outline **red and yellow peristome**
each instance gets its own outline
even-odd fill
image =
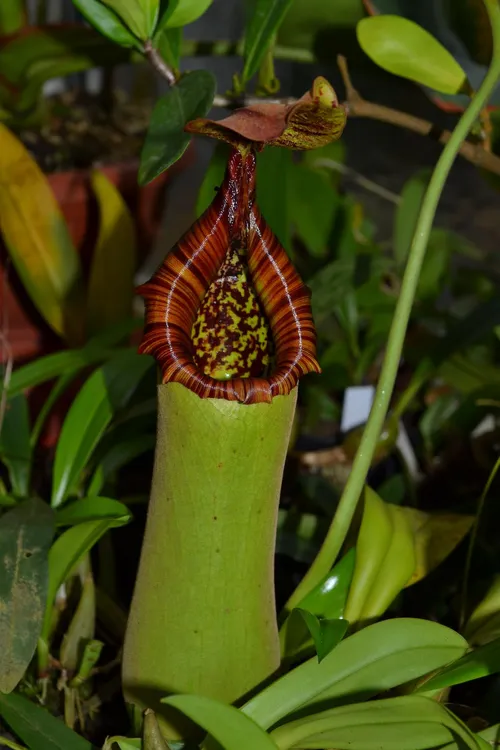
[[[230,156],[224,180],[212,204],[173,249],[150,281],[138,288],[146,303],[146,325],[140,352],[154,355],[160,365],[163,382],[179,382],[202,398],[217,398],[249,404],[269,402],[276,396],[289,394],[303,374],[321,371],[316,358],[316,335],[312,316],[309,291],[296,272],[285,251],[263,218],[255,201],[256,156],[253,149],[240,147],[233,150]]]

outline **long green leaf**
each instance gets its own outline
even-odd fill
[[[60,720],[51,715],[48,710],[37,705],[23,696],[15,694],[7,695],[0,694],[0,714],[10,727],[31,750],[94,750],[92,744],[70,729]]]
[[[138,39],[132,34],[113,11],[105,6],[98,0],[73,0],[74,4],[85,18],[102,34],[118,44],[125,47],[139,47]]]
[[[169,0],[167,8],[162,17],[158,25],[158,29],[168,29],[182,27],[194,21],[206,12],[214,0]]]
[[[34,654],[42,625],[48,586],[48,554],[54,531],[53,513],[47,504],[37,499],[30,499],[3,515],[0,520],[0,559],[2,563],[2,573],[0,579],[0,692],[9,693],[14,689],[23,676]]]
[[[30,441],[30,435],[29,412],[26,398],[23,394],[19,394],[7,400],[3,421],[0,425],[0,458],[8,470],[13,494],[23,497],[28,496],[30,476],[32,451]]]
[[[281,750],[296,747],[321,750],[329,746],[340,750],[424,750],[448,743],[458,737],[468,746],[475,750],[476,742],[473,734],[443,706],[432,700],[418,696],[405,696],[390,699],[354,704],[326,711],[283,725],[270,734]]]
[[[477,648],[443,669],[418,687],[418,692],[438,690],[500,672],[500,637],[493,641]]]
[[[113,522],[117,522],[121,525],[127,523],[131,520],[132,516],[127,506],[114,499],[100,496],[88,496],[69,503],[55,513],[55,522],[57,526],[71,526],[90,521],[98,521],[107,519]]]
[[[155,437],[152,435],[140,435],[127,441],[115,443],[96,468],[88,488],[88,495],[98,495],[101,491],[108,477],[133,459],[144,453],[153,450],[155,443]]]
[[[147,184],[179,159],[185,151],[190,141],[190,135],[183,130],[189,120],[205,116],[211,107],[215,93],[216,82],[214,77],[210,72],[203,70],[196,70],[184,75],[156,104],[151,117],[149,128],[143,147],[139,172],[139,181],[141,185]]]
[[[420,210],[422,202],[429,180],[429,174],[427,169],[411,177],[405,184],[401,193],[401,201],[397,208],[395,218],[393,241],[393,251],[396,262],[400,265],[405,263],[408,255],[416,223]]]
[[[70,408],[63,425],[57,447],[54,465],[52,496],[51,505],[58,508],[72,490],[99,440],[115,413],[126,405],[146,371],[152,366],[152,359],[128,351],[116,356],[92,374],[81,390]]]
[[[426,674],[462,656],[467,648],[467,643],[461,636],[448,628],[432,622],[410,618],[397,618],[369,626],[343,641],[320,663],[314,658],[296,668],[266,688],[246,704],[242,710],[264,728],[269,727],[300,708],[328,699],[340,704],[352,701],[354,695],[361,700]]]
[[[276,750],[276,745],[267,733],[262,730],[257,724],[235,708],[206,697],[193,695],[177,695],[162,700],[162,702],[179,710],[203,728],[226,750]]]
[[[242,76],[244,81],[249,80],[257,71],[272,40],[292,3],[292,0],[252,0],[252,12],[248,22],[245,35],[244,56],[244,66]]]
[[[121,525],[126,522],[119,518],[108,518],[83,522],[68,529],[57,539],[50,550],[49,557],[49,579],[47,595],[47,602],[41,638],[47,642],[50,631],[52,608],[58,589],[65,581],[72,570],[78,563],[92,548],[108,529]]]

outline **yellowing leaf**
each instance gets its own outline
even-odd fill
[[[446,48],[428,32],[416,23],[397,15],[385,14],[362,19],[357,26],[357,35],[359,43],[365,53],[378,65],[389,72],[409,79],[445,94],[455,94],[463,91],[467,83],[466,73]]]
[[[79,257],[73,245],[64,219],[46,178],[23,145],[4,125],[0,123],[0,228],[15,268],[33,302],[51,327],[73,345],[81,342],[83,326],[83,279]]]
[[[471,528],[474,520],[473,516],[449,513],[427,513],[413,508],[399,507],[398,511],[405,514],[412,528],[415,541],[416,565],[413,575],[407,585],[411,585],[421,580],[439,565],[455,548],[462,540]]]
[[[130,316],[132,305],[136,259],[135,227],[132,217],[119,191],[102,172],[95,170],[92,175],[91,180],[100,210],[100,226],[98,238],[93,256],[88,289],[87,310],[87,325],[88,333],[93,334]]]

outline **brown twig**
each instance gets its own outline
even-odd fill
[[[346,91],[346,106],[349,117],[362,117],[382,121],[432,138],[442,144],[446,144],[452,135],[450,131],[440,129],[432,123],[404,112],[365,100],[353,86],[349,73],[346,60],[343,56],[338,56],[337,61],[343,80]],[[491,172],[500,175],[500,158],[484,149],[481,144],[475,144],[469,141],[464,141],[461,146],[459,152],[461,156],[474,164]]]
[[[170,86],[174,86],[176,82],[176,77],[173,71],[165,62],[150,40],[147,40],[144,45],[144,51],[145,55],[155,70],[167,81]]]

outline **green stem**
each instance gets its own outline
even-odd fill
[[[0,747],[6,747],[11,749],[12,750],[27,750],[27,748],[16,743],[3,737],[1,738],[0,739]]]
[[[488,100],[500,76],[500,7],[497,0],[484,0],[492,28],[494,50],[491,64],[485,79],[455,128],[439,159],[426,192],[415,231],[397,305],[395,311],[388,340],[387,349],[371,412],[363,434],[355,460],[336,513],[321,549],[306,575],[290,598],[286,608],[290,611],[331,568],[343,545],[368,473],[389,406],[398,370],[408,324],[427,245],[435,214],[444,185],[462,143],[466,138],[480,112]]]
[[[242,56],[243,52],[243,42],[231,42],[226,40],[210,41],[199,41],[185,40],[182,42],[181,53],[182,57],[213,56]],[[278,45],[273,48],[273,55],[275,59],[286,60],[303,63],[313,63],[316,59],[312,51],[307,49],[282,46]]]

